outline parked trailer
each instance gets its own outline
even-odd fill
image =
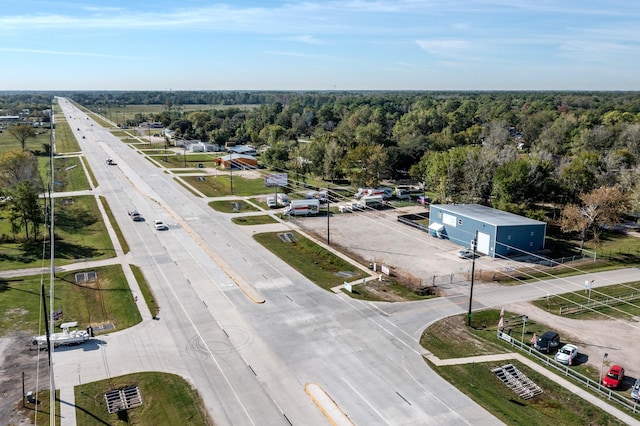
[[[320,200],[316,199],[306,199],[302,200],[292,200],[283,213],[295,216],[299,216],[314,215],[319,212],[320,204]]]
[[[363,196],[360,200],[360,202],[365,206],[363,207],[368,208],[379,209],[383,207],[384,199],[382,195],[370,195],[368,196]]]
[[[397,199],[411,199],[412,197],[416,197],[423,194],[423,189],[413,186],[397,186],[396,189],[395,195]]]
[[[385,199],[390,198],[393,192],[392,188],[386,187],[375,188],[359,188],[357,192],[354,194],[354,198],[359,199],[363,197],[370,196],[381,196]]]

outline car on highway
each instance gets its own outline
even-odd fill
[[[464,249],[459,251],[458,251],[456,255],[460,258],[463,259],[469,259],[473,257],[473,251],[469,249]]]
[[[132,211],[128,211],[128,214],[132,219],[135,222],[143,221],[144,220],[142,216],[135,210],[130,210]]]
[[[555,355],[555,360],[562,364],[568,365],[572,365],[573,361],[578,353],[578,347],[572,344],[565,344]]]
[[[618,365],[613,365],[602,379],[602,383],[605,387],[613,389],[617,388],[621,384],[624,379],[624,368]]]
[[[160,220],[154,220],[154,226],[156,230],[167,230],[169,229],[167,225],[165,224]]]

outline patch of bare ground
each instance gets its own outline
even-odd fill
[[[484,340],[470,333],[467,328],[463,316],[453,316],[441,319],[433,324],[426,330],[421,343],[426,347],[431,348],[432,352],[437,356],[448,358],[457,353],[463,353],[467,356],[476,356],[493,354],[499,352],[505,352],[502,348],[496,345],[489,344]],[[439,336],[446,336],[445,340],[441,340]]]
[[[24,332],[19,332],[0,338],[0,423],[4,425],[31,425],[31,410],[22,408],[22,396],[23,372],[24,374],[25,392],[35,392],[37,385],[41,388],[46,388],[49,381],[47,356],[46,352],[37,350],[31,343],[31,336]],[[40,365],[38,374],[38,357],[40,353]]]
[[[389,290],[385,282],[381,282],[377,280],[368,281],[366,285],[366,292],[373,296],[376,300],[388,302],[397,302],[406,301],[407,299],[401,295]]]

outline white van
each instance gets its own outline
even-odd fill
[[[277,206],[276,202],[276,198],[274,197],[267,197],[266,203],[269,208],[276,208]]]
[[[286,206],[289,205],[290,202],[289,197],[287,194],[280,194],[280,192],[277,196],[277,200],[278,204],[282,206]]]

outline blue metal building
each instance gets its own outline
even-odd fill
[[[544,249],[546,229],[546,223],[477,204],[451,204],[447,205],[434,204],[430,205],[430,232],[432,236],[450,240],[467,248],[471,248],[471,243],[477,233],[477,243],[476,250],[491,257],[514,256],[528,252],[535,252]]]

